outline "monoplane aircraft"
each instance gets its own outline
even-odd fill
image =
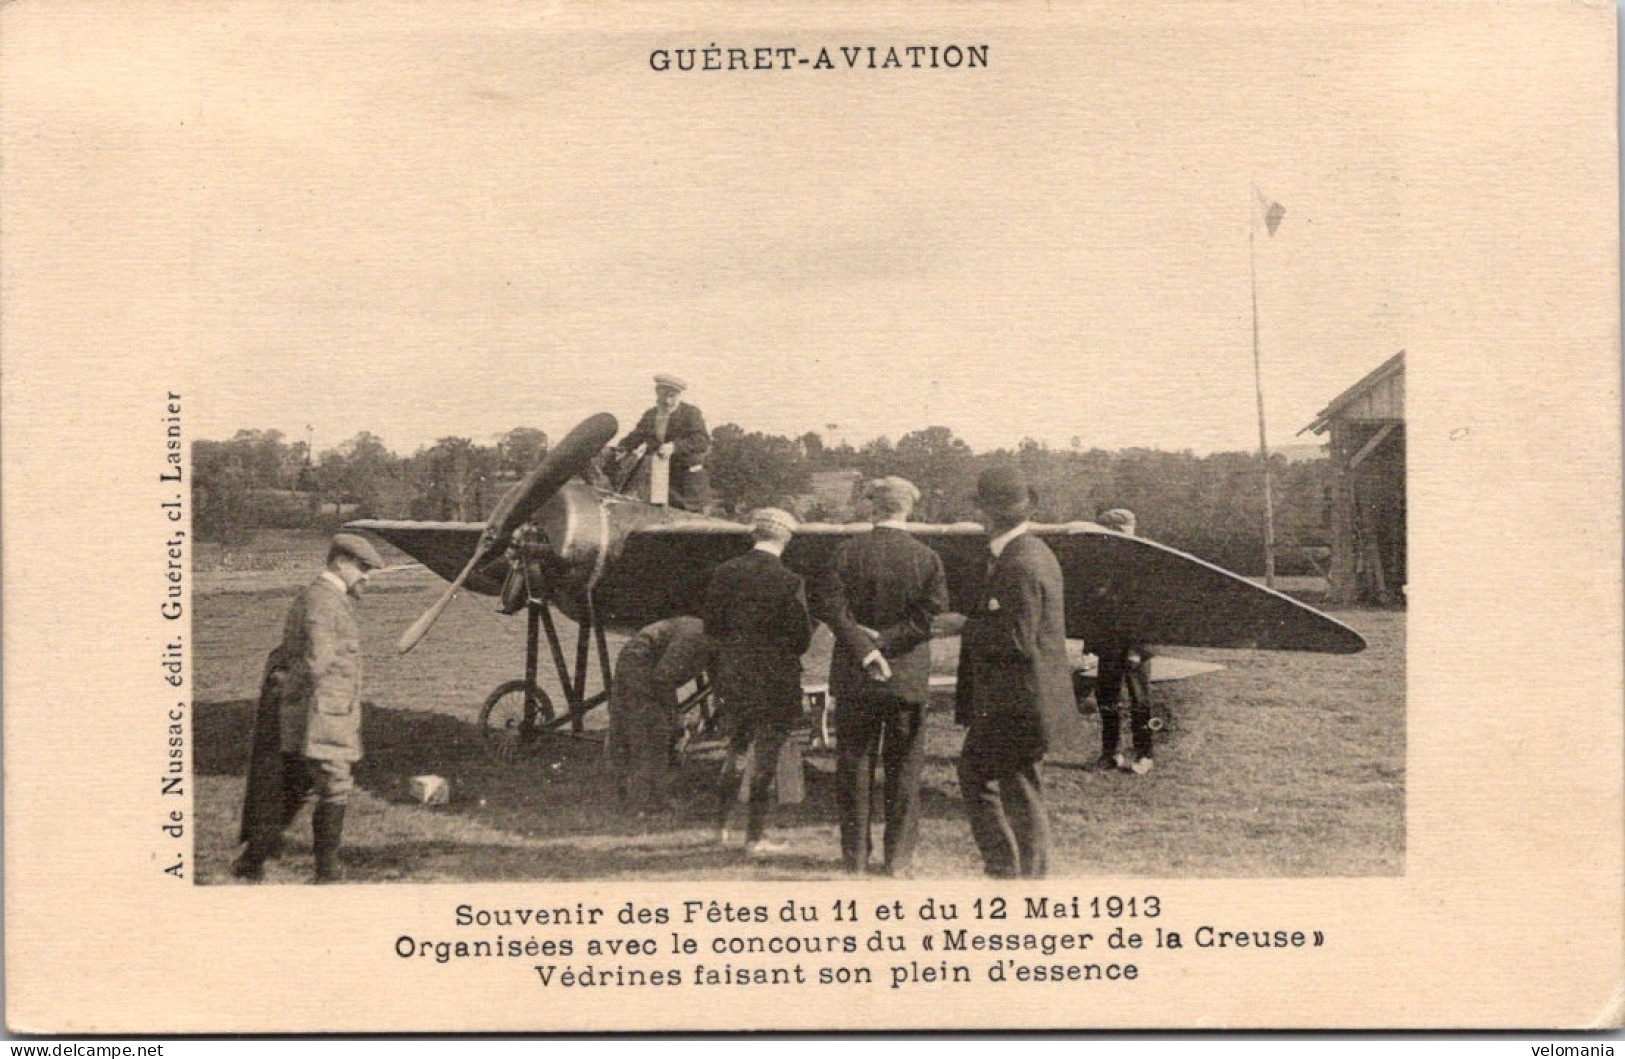
[[[402,652],[415,647],[459,590],[504,597],[506,610],[526,610],[529,622],[526,676],[493,691],[485,711],[508,696],[522,696],[523,712],[516,726],[526,735],[569,723],[580,732],[584,714],[605,700],[611,677],[606,629],[635,629],[662,618],[699,612],[713,568],[751,548],[748,526],[651,502],[589,484],[581,477],[618,430],[614,417],[603,412],[586,419],[552,449],[534,471],[508,491],[487,523],[361,520],[346,527],[378,535],[450,582],[443,594],[400,639]],[[1123,535],[1089,522],[1033,525],[1032,531],[1052,547],[1064,571],[1067,636],[1088,641],[1106,638],[1151,645],[1352,653],[1366,647],[1360,634],[1305,604],[1155,541]],[[982,526],[963,523],[950,525],[909,524],[909,532],[938,552],[944,562],[952,610],[965,611],[978,599],[986,572],[987,536]],[[817,576],[841,542],[870,528],[868,523],[802,525],[782,556],[787,565],[809,579]],[[543,629],[570,709],[558,717],[536,680]],[[577,623],[574,668],[568,664],[551,611],[555,608]],[[590,648],[595,644],[604,692],[585,694]]]

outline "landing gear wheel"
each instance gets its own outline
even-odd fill
[[[489,753],[498,760],[512,760],[535,749],[543,732],[539,725],[553,719],[555,714],[550,698],[541,688],[522,679],[516,679],[500,685],[487,698],[481,708],[479,722],[483,739]],[[527,725],[527,698],[535,704]]]

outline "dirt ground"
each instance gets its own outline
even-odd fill
[[[639,820],[616,812],[594,738],[548,737],[533,755],[495,760],[477,726],[480,705],[492,687],[523,674],[525,621],[496,614],[489,598],[460,596],[413,654],[397,655],[393,641],[443,589],[440,579],[417,569],[375,579],[360,607],[366,662],[366,747],[345,835],[351,882],[403,882],[607,878],[827,878],[839,875],[831,753],[809,754],[806,801],[776,810],[777,837],[790,841],[790,853],[755,865],[709,842],[716,759],[699,755],[685,762],[678,790],[681,809]],[[1078,715],[1045,766],[1053,832],[1053,876],[1351,876],[1399,874],[1405,863],[1405,615],[1398,611],[1334,612],[1369,639],[1370,649],[1354,657],[1182,649],[1170,653],[1224,664],[1227,669],[1156,689],[1173,722],[1160,738],[1154,772],[1140,777],[1086,768],[1099,752],[1094,716]],[[265,653],[278,641],[285,607],[321,562],[319,541],[304,562],[297,546],[283,562],[199,566],[193,611],[195,792],[198,882],[229,883],[254,698]],[[961,735],[944,697],[929,712],[922,838],[915,874],[926,879],[980,875],[953,772]],[[270,881],[305,882],[311,869],[308,822],[295,823],[283,858],[268,871]],[[453,800],[442,806],[420,806],[409,794],[410,778],[437,774],[450,780]],[[822,630],[803,665],[806,681],[825,679],[829,640]],[[542,685],[564,702],[544,660]],[[603,725],[602,709],[589,718],[589,730]],[[939,660],[957,645],[938,641]],[[561,624],[568,651],[575,629]]]

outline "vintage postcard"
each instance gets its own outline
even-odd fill
[[[0,427],[3,443],[6,1026],[22,1034],[1000,1029],[1611,1028],[1625,1020],[1625,864],[1615,7],[1601,3],[947,2],[938,4],[220,3],[108,7],[69,0],[0,9]]]

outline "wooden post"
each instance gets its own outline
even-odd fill
[[[1356,574],[1357,562],[1353,529],[1353,479],[1347,465],[1350,446],[1347,424],[1335,420],[1331,426],[1330,454],[1333,464],[1333,482],[1331,524],[1331,556],[1328,577],[1328,600],[1335,605],[1346,605],[1354,601],[1358,591]]]
[[[1249,249],[1253,335],[1253,350],[1255,365],[1255,388],[1257,405],[1259,436],[1259,450],[1263,467],[1263,479],[1265,514],[1264,538],[1266,587],[1275,588],[1275,544],[1272,478],[1266,435],[1264,401],[1261,376],[1261,351],[1257,294],[1255,243],[1256,225],[1249,233]]]

